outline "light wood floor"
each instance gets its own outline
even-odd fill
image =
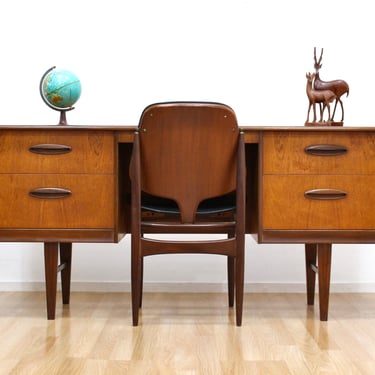
[[[244,303],[243,327],[235,327],[234,311],[227,308],[226,294],[155,294],[145,294],[139,327],[131,327],[130,295],[126,293],[72,293],[71,305],[63,308],[59,299],[55,321],[47,321],[46,316],[44,293],[34,292],[22,293],[2,292],[0,296],[0,374],[54,375],[95,374],[177,375],[268,374],[282,375],[327,374],[375,374],[375,294],[331,294],[329,322],[319,322],[317,308],[306,306],[304,294],[247,294]]]

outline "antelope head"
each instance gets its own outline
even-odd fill
[[[316,55],[316,47],[314,47],[314,67],[317,74],[319,70],[322,66],[321,62],[323,54],[323,48],[321,49],[321,53],[319,59],[320,60],[317,60]]]
[[[306,73],[306,77],[309,82],[312,82],[313,81],[315,77],[315,73]]]

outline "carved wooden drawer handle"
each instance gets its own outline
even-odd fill
[[[308,146],[304,149],[306,153],[310,155],[327,156],[333,156],[346,154],[349,150],[344,146],[326,144],[322,144],[320,145],[312,145]]]
[[[305,197],[309,199],[324,200],[329,200],[342,199],[347,197],[347,193],[345,191],[334,189],[312,189],[314,190],[309,190],[304,193]]]
[[[68,153],[72,151],[72,147],[67,145],[57,144],[37,144],[39,145],[34,145],[29,148],[29,151],[33,153],[39,154],[50,155],[55,155]]]
[[[30,191],[29,194],[31,197],[43,199],[55,199],[68,197],[72,195],[72,193],[70,190],[62,188],[37,188]]]

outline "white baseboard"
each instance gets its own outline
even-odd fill
[[[177,283],[145,282],[144,287],[144,292],[178,292],[215,293],[225,293],[228,285],[220,283]],[[305,293],[306,288],[304,283],[245,283],[245,293]],[[126,282],[76,282],[72,281],[71,288],[71,292],[130,292],[130,283]],[[375,283],[331,283],[330,293],[375,293]],[[45,291],[45,282],[0,282],[0,291]],[[315,290],[318,291],[318,286]],[[58,288],[60,291],[60,284]]]

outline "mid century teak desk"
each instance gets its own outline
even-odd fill
[[[47,312],[48,319],[55,319],[57,275],[61,270],[63,304],[69,303],[72,242],[119,242],[129,230],[130,222],[129,202],[130,188],[128,173],[134,127],[118,126],[0,126],[0,242],[44,242]],[[307,295],[307,304],[314,304],[315,276],[318,269],[320,320],[328,320],[328,310],[331,261],[331,248],[333,243],[375,243],[375,210],[370,210],[375,204],[375,127],[242,127],[245,133],[247,166],[247,190],[246,229],[260,243],[305,243]]]

